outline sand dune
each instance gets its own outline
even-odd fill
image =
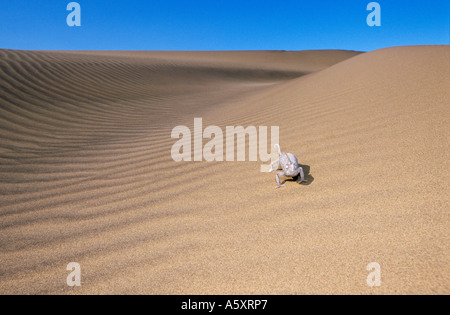
[[[130,294],[281,294],[330,293],[375,294],[402,293],[450,293],[449,242],[449,106],[450,46],[417,46],[389,48],[363,54],[347,51],[270,52],[49,52],[0,50],[0,294]],[[275,190],[275,174],[259,173],[260,162],[174,162],[171,157],[171,130],[178,125],[192,126],[195,117],[202,117],[204,125],[231,126],[280,126],[281,147],[298,155],[301,163],[310,167],[309,186],[288,182],[286,188]],[[66,265],[72,261],[82,264],[82,288],[68,288]],[[366,286],[367,264],[378,261],[382,269],[382,286],[376,289]]]

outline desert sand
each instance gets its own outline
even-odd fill
[[[0,294],[426,294],[450,294],[449,233],[450,46],[413,46],[388,48],[366,53],[348,51],[260,52],[71,52],[0,50]],[[204,126],[280,126],[281,148],[297,155],[301,164],[309,166],[308,185],[287,181],[285,188],[275,190],[275,174],[260,173],[261,162],[173,162],[170,152],[175,140],[170,136],[175,125],[192,126],[195,117],[202,117]],[[69,288],[66,283],[68,263],[77,261],[82,267],[82,287]],[[382,285],[372,288],[366,284],[368,263],[380,263]]]

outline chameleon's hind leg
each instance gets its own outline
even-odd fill
[[[276,174],[276,179],[278,186],[274,187],[277,189],[282,187],[286,187],[287,186],[283,184],[283,186],[280,181],[280,176],[285,176],[284,172],[279,172],[277,173]]]

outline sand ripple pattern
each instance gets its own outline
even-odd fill
[[[91,293],[184,294],[406,293],[450,293],[449,242],[449,108],[450,48],[446,45],[390,48],[362,54],[348,51],[272,52],[57,52],[0,50],[0,294],[87,294]],[[259,173],[259,163],[174,163],[170,156],[172,128],[180,124],[192,127],[194,117],[203,117],[205,126],[280,126],[282,147],[298,155],[301,163],[309,165],[314,181],[308,186],[288,182],[285,189],[274,191],[274,175]],[[367,263],[379,262],[383,269],[383,285],[375,291],[365,284]],[[82,288],[67,288],[67,264],[74,261],[82,265]]]

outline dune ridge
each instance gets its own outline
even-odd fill
[[[347,51],[267,52],[51,52],[0,50],[0,294],[86,294],[93,293],[184,294],[415,293],[449,293],[448,167],[450,47],[446,46],[393,47],[363,54]],[[194,117],[202,117],[204,126],[280,126],[281,147],[298,155],[301,163],[311,166],[310,186],[287,182],[285,189],[275,190],[274,174],[259,173],[260,163],[175,163],[171,158],[171,129],[178,125],[192,126]],[[82,288],[68,289],[66,265],[73,261],[82,264]],[[368,288],[366,265],[377,261],[382,267],[382,287]]]

